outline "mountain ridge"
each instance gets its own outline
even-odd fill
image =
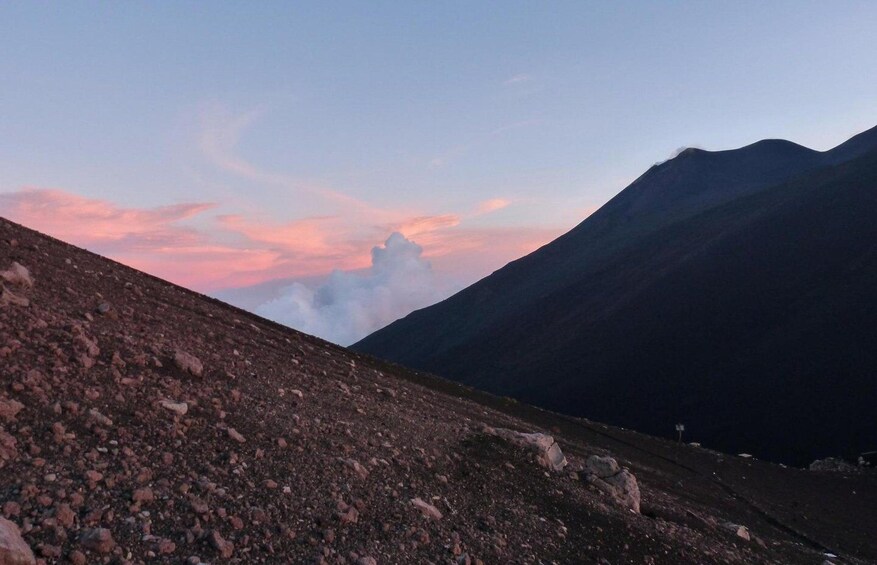
[[[844,172],[844,158],[856,154],[860,169],[870,171],[863,163],[874,157],[862,152],[869,142],[877,144],[874,128],[829,151],[819,152],[781,142],[759,142],[742,148],[751,153],[765,147],[778,148],[788,159],[778,165],[770,159],[743,159],[760,163],[761,168],[728,175],[729,166],[712,170],[706,190],[726,194],[722,182],[730,185],[734,197],[716,204],[679,206],[701,177],[682,185],[683,198],[668,213],[659,206],[625,214],[647,188],[675,189],[680,182],[663,182],[661,175],[685,162],[722,154],[722,160],[739,155],[739,149],[724,153],[691,153],[652,168],[580,225],[536,252],[514,262],[444,302],[412,314],[355,344],[354,348],[506,394],[571,413],[602,418],[610,415],[586,400],[587,411],[564,399],[586,393],[571,386],[578,380],[593,383],[602,374],[616,374],[619,363],[635,374],[649,369],[624,362],[624,352],[591,351],[585,344],[568,345],[573,336],[584,334],[613,350],[615,345],[591,333],[618,313],[615,308],[635,300],[638,292],[660,283],[662,269],[684,269],[683,249],[696,249],[699,241],[686,236],[712,242],[721,226],[771,213],[777,206],[795,208],[796,189]],[[764,449],[761,454],[799,463],[824,455],[829,443],[823,437],[817,450]],[[649,325],[643,319],[615,337],[621,345]],[[703,439],[716,439],[725,450],[738,447],[727,433],[715,431]],[[712,211],[726,209],[724,224],[702,225]],[[644,426],[642,418],[615,417],[612,424]],[[557,386],[555,374],[567,375],[567,384],[548,394],[548,386]],[[657,421],[648,421],[643,429],[661,434]],[[758,195],[781,193],[784,197],[775,203]],[[851,205],[874,211],[867,198]],[[868,397],[874,394],[865,382],[858,385]],[[739,226],[730,228],[737,238],[746,236]],[[696,297],[709,292],[707,288],[693,288]],[[625,401],[623,396],[608,404],[616,408]],[[570,368],[552,368],[561,358]],[[796,236],[807,239],[807,230],[802,227]],[[837,448],[854,449],[849,443],[839,442]],[[590,362],[574,350],[588,351]],[[664,364],[659,354],[649,362]],[[658,335],[666,330],[654,328],[648,331]],[[685,413],[663,416],[684,419]],[[751,180],[766,176],[769,180],[758,183]],[[662,241],[673,236],[674,247]],[[659,304],[648,306],[656,316]],[[704,319],[704,327],[712,328],[716,325]],[[863,234],[870,231],[866,223],[860,227]],[[787,265],[792,274],[801,266]],[[836,219],[841,225],[846,221],[841,213]],[[837,182],[854,182],[854,175]],[[730,306],[723,315],[735,316]],[[771,184],[778,174],[784,181]],[[789,235],[771,234],[781,240]],[[614,365],[598,365],[604,359]],[[856,445],[866,447],[861,437]],[[575,370],[586,376],[573,377]]]

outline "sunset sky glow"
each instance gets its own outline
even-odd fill
[[[359,273],[372,267],[372,251],[397,231],[420,248],[442,291],[428,296],[441,298],[546,243],[576,225],[655,162],[690,144],[714,150],[735,147],[766,137],[783,137],[822,150],[876,124],[873,77],[877,75],[877,5],[850,1],[845,8],[782,2],[714,5],[624,2],[489,3],[173,3],[80,4],[8,3],[0,11],[0,215],[188,287],[213,294],[267,282],[326,277],[334,270]],[[791,56],[808,64],[787,65]]]

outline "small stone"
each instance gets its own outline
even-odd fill
[[[163,400],[159,403],[162,408],[170,411],[182,416],[186,414],[188,410],[188,404],[185,402],[176,402],[169,400]]]
[[[83,531],[80,537],[80,544],[87,549],[104,554],[109,553],[115,548],[115,542],[110,531],[105,528],[91,528]]]
[[[59,525],[66,528],[73,526],[75,518],[75,514],[69,504],[64,503],[58,506],[55,512],[55,517]]]
[[[156,546],[156,548],[159,554],[165,555],[173,553],[176,549],[176,545],[173,541],[164,538],[159,540]]]
[[[369,474],[369,471],[357,461],[351,458],[339,458],[339,461],[343,463],[346,467],[354,472],[358,475],[363,479],[367,478]]]
[[[208,536],[208,539],[211,546],[219,552],[222,557],[228,559],[234,554],[234,545],[230,542],[224,539],[217,530],[212,530]]]
[[[728,522],[722,525],[728,530],[736,534],[737,536],[746,541],[751,541],[750,533],[747,527],[742,525],[741,525]]]
[[[135,490],[132,495],[132,501],[137,502],[150,502],[154,501],[154,494],[151,488],[147,488],[149,487]]]
[[[420,510],[424,517],[435,520],[441,520],[443,517],[442,513],[434,506],[422,500],[420,497],[409,500],[412,505]]]
[[[359,512],[355,506],[350,506],[346,511],[339,513],[339,520],[341,524],[354,524],[358,522]]]
[[[246,441],[245,437],[233,428],[228,428],[227,433],[230,438],[239,443],[245,443]]]
[[[7,422],[13,421],[18,413],[24,408],[24,404],[13,399],[0,399],[0,420]]]
[[[176,350],[174,357],[174,361],[178,368],[197,377],[201,377],[203,373],[203,364],[198,358],[184,351]]]
[[[113,421],[109,418],[100,413],[97,409],[90,409],[89,414],[90,418],[98,424],[105,427],[113,427]]]

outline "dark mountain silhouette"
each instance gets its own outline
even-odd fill
[[[736,150],[713,152],[689,148],[670,160],[654,166],[593,215],[565,235],[442,302],[407,316],[354,345],[355,349],[556,410],[668,436],[678,421],[686,424],[691,439],[731,452],[746,451],[774,460],[800,464],[828,455],[852,456],[877,444],[877,127],[822,153],[782,140],[766,140]]]

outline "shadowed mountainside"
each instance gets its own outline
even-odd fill
[[[690,149],[652,168],[576,228],[528,256],[514,262],[441,303],[413,313],[353,345],[355,349],[545,407],[661,435],[672,435],[674,423],[684,422],[692,438],[729,452],[748,451],[773,460],[802,464],[827,455],[854,456],[877,445],[877,268],[877,127],[822,154],[786,141],[765,140],[737,150],[714,152]]]

